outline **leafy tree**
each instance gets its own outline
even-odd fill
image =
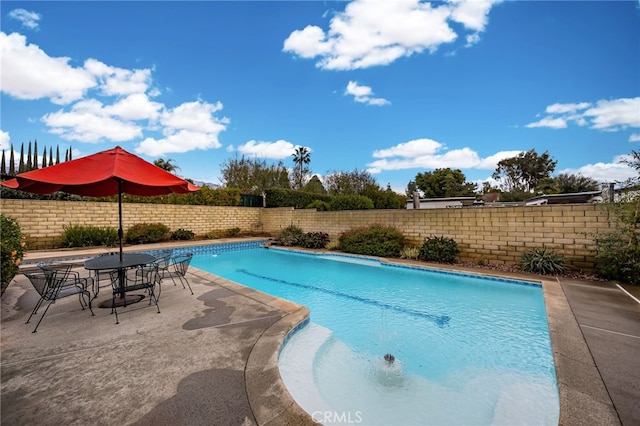
[[[326,194],[326,190],[322,182],[317,175],[313,175],[309,181],[308,181],[304,187],[304,191],[306,192],[320,194]]]
[[[458,169],[453,170],[449,168],[442,168],[431,172],[419,173],[416,175],[415,182],[418,188],[423,192],[425,197],[430,198],[454,197],[459,196],[473,196],[477,189],[476,184],[467,182],[464,174]]]
[[[525,153],[521,152],[517,156],[501,160],[492,176],[493,178],[501,181],[503,190],[509,192],[516,190],[530,192],[536,188],[540,180],[546,177],[549,177],[555,168],[557,161],[552,159],[547,151],[539,156],[533,148]]]
[[[325,178],[325,184],[329,194],[332,195],[363,195],[367,189],[369,185],[377,185],[376,181],[370,173],[364,170],[358,170],[357,168],[351,172],[340,172],[334,171]]]
[[[307,166],[311,162],[310,156],[310,152],[308,148],[302,146],[298,146],[295,151],[292,155],[295,166],[293,172],[293,189],[302,189],[306,177],[310,170]]]
[[[595,191],[599,189],[599,185],[597,181],[591,178],[583,176],[579,174],[572,174],[562,173],[554,178],[560,190],[559,193],[574,193],[591,191]]]
[[[282,188],[289,189],[290,187],[288,172],[282,161],[275,165],[267,165],[266,160],[248,159],[243,156],[239,158],[237,157],[227,160],[221,165],[221,179],[225,187],[230,188],[238,188],[242,193],[261,195],[266,189],[277,188]]]
[[[546,178],[541,179],[535,189],[536,194],[557,194],[561,192],[561,190],[556,178],[548,177],[544,177]]]
[[[366,189],[364,195],[372,200],[375,209],[400,209],[406,207],[406,197],[395,192],[391,188],[388,184],[386,190],[382,190],[378,185],[369,185]]]
[[[179,167],[173,163],[175,161],[172,159],[167,159],[159,158],[153,162],[153,164],[162,169],[168,172],[173,173],[178,170],[181,168]]]

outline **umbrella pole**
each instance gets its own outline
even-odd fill
[[[119,224],[118,234],[119,240],[119,259],[121,263],[123,259],[123,230],[122,199],[123,185],[123,181],[119,179],[118,182],[118,202]]]

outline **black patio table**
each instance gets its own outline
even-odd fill
[[[118,270],[120,287],[124,287],[126,273],[126,269],[147,264],[156,260],[155,256],[145,253],[122,253],[122,261],[118,254],[110,255],[98,256],[94,258],[86,260],[84,264],[85,269],[95,271]],[[115,306],[125,306],[128,304],[136,303],[143,299],[145,295],[126,295],[123,291],[120,297],[115,302]],[[102,308],[113,308],[113,300],[106,300],[98,306]],[[94,298],[97,296],[99,289],[99,283],[96,282],[96,290]]]

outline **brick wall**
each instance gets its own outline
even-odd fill
[[[15,218],[20,224],[22,231],[28,235],[31,249],[53,248],[64,231],[64,225],[85,225],[118,227],[118,203],[102,202],[52,201],[3,199],[1,203],[2,213]],[[193,231],[197,235],[202,235],[210,231],[221,231],[237,227],[244,231],[261,231],[260,226],[261,209],[256,208],[150,204],[140,203],[123,203],[123,227],[125,231],[131,226],[138,223],[163,223],[172,230],[183,228]]]
[[[162,222],[172,230],[180,228],[188,229],[199,235],[213,230],[220,231],[236,227],[245,232],[263,232],[274,235],[289,225],[299,226],[306,232],[326,232],[335,240],[341,232],[356,227],[379,223],[393,226],[399,230],[415,245],[421,245],[427,236],[446,236],[454,239],[461,249],[460,259],[478,262],[517,264],[523,252],[533,248],[548,247],[563,255],[571,266],[589,271],[594,268],[593,235],[609,229],[606,212],[599,206],[593,204],[482,208],[402,210],[379,210],[324,212],[286,208],[263,209],[259,208],[169,205],[124,203],[123,209],[125,231],[132,224]],[[1,204],[3,214],[17,218],[24,232],[29,235],[32,249],[54,247],[66,224],[78,224],[117,227],[117,203],[19,200],[2,199]]]
[[[403,233],[412,243],[418,246],[429,236],[443,236],[453,238],[461,249],[459,259],[476,262],[517,264],[525,251],[535,248],[548,247],[565,256],[568,263],[575,268],[592,271],[594,267],[593,233],[607,231],[609,227],[607,216],[601,206],[590,204],[521,207],[497,207],[445,209],[349,211],[329,212],[316,212],[312,210],[265,209],[262,216],[265,231],[275,234],[288,225],[300,226],[305,232],[326,232],[335,240],[341,232],[359,226],[365,226],[378,223],[393,226]]]

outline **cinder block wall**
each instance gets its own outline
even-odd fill
[[[265,209],[262,216],[265,231],[275,234],[281,229],[289,225],[299,226],[306,232],[326,232],[335,240],[341,232],[356,227],[377,224],[392,225],[400,231],[414,244],[419,247],[428,236],[443,236],[453,238],[458,244],[461,250],[459,258],[466,261],[506,264],[517,264],[524,252],[534,248],[548,247],[565,256],[568,263],[574,268],[589,271],[594,269],[595,257],[593,235],[598,232],[607,232],[610,228],[607,215],[602,206],[589,204],[520,207],[495,207],[452,209],[390,210],[319,212],[313,210]]]
[[[244,232],[261,232],[275,235],[288,225],[297,225],[306,232],[327,232],[334,241],[344,231],[357,227],[378,224],[391,225],[399,230],[417,247],[429,236],[445,236],[455,239],[461,250],[459,259],[476,262],[516,264],[525,251],[535,248],[548,247],[563,255],[573,268],[593,271],[595,260],[593,234],[608,231],[610,227],[606,213],[601,206],[591,204],[484,208],[403,210],[380,210],[321,212],[288,208],[256,208],[145,204],[124,203],[123,208],[124,230],[136,223],[163,223],[172,230],[183,228],[201,235],[213,230],[220,231],[238,227]],[[117,203],[95,202],[48,201],[1,199],[2,213],[17,219],[23,231],[30,236],[31,249],[49,248],[54,247],[66,224],[77,224],[118,227]]]
[[[55,201],[1,199],[2,214],[13,217],[19,222],[23,232],[29,235],[30,249],[39,249],[55,247],[64,230],[64,225],[82,225],[118,227],[118,203],[104,202]],[[131,226],[138,223],[163,223],[172,230],[183,228],[193,231],[197,235],[202,235],[210,231],[221,231],[237,227],[244,231],[262,231],[260,224],[261,208],[229,207],[133,203],[123,203],[123,227],[125,231]]]

